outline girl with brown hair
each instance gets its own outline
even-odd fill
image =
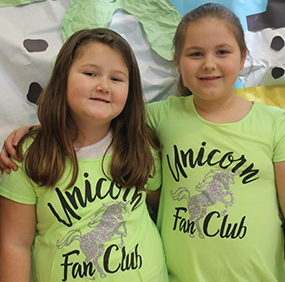
[[[168,281],[162,244],[157,230],[149,216],[145,201],[146,195],[145,187],[155,190],[160,186],[160,178],[155,177],[155,164],[152,154],[159,146],[154,134],[145,122],[144,104],[139,71],[136,59],[130,46],[122,37],[115,32],[107,29],[79,30],[67,40],[58,54],[50,81],[40,97],[38,112],[40,125],[32,129],[22,138],[17,147],[17,152],[24,162],[18,163],[19,170],[3,175],[0,188],[0,281],[29,281],[30,269],[34,281],[88,281],[92,279],[98,281]]]

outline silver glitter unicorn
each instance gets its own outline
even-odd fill
[[[65,246],[69,246],[73,241],[78,240],[80,243],[80,247],[86,258],[85,260],[87,263],[91,261],[96,268],[99,273],[101,278],[107,277],[102,269],[99,265],[98,260],[104,253],[105,249],[104,243],[108,241],[116,234],[120,235],[121,241],[119,247],[123,247],[124,243],[123,237],[127,237],[127,227],[126,229],[124,218],[122,214],[127,214],[126,206],[128,202],[124,204],[121,202],[116,202],[112,201],[103,205],[95,214],[94,216],[88,224],[89,228],[94,228],[93,230],[83,235],[79,229],[69,231],[62,240],[58,240],[56,246],[60,249]],[[123,233],[119,228],[123,227]]]
[[[202,182],[200,182],[195,188],[200,194],[195,195],[191,197],[188,189],[184,187],[181,187],[176,190],[176,192],[170,192],[173,199],[179,201],[185,198],[188,202],[188,211],[190,215],[190,222],[194,221],[199,234],[199,238],[205,238],[200,227],[199,222],[206,214],[207,207],[211,206],[215,204],[219,201],[225,205],[225,207],[221,214],[223,217],[227,211],[228,206],[232,206],[234,202],[233,192],[229,190],[230,188],[230,184],[234,184],[234,177],[240,173],[235,173],[221,169],[216,170],[210,170],[210,172],[206,174]],[[228,195],[232,196],[231,197],[231,201],[227,201],[224,197]],[[190,234],[190,238],[195,236]]]

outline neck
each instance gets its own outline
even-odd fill
[[[244,118],[249,112],[252,106],[252,102],[250,102],[240,97],[233,94],[227,97],[213,101],[209,101],[201,100],[195,97],[195,95],[193,99],[195,107],[199,115],[204,119],[213,123],[223,124],[224,123],[232,123],[237,122]]]
[[[81,147],[85,147],[96,143],[102,140],[108,133],[110,129],[109,125],[108,127],[104,126],[105,127],[87,128],[81,128],[80,127],[78,136],[74,143],[74,147],[80,148]]]

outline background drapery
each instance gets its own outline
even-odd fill
[[[184,14],[200,5],[210,1],[194,0],[65,0],[48,0],[44,1],[26,0],[0,0],[0,106],[0,146],[11,131],[23,125],[39,123],[36,116],[37,108],[35,103],[41,91],[46,85],[51,74],[53,61],[64,41],[69,36],[77,30],[84,28],[108,27],[116,31],[126,38],[134,50],[138,60],[141,72],[145,101],[149,102],[164,99],[171,94],[176,95],[176,81],[177,75],[172,58],[172,39],[177,25]],[[284,46],[285,32],[285,0],[224,0],[214,2],[222,4],[233,10],[240,19],[245,32],[246,40],[250,52],[244,70],[240,72],[240,77],[235,86],[237,94],[251,100],[255,100],[285,108],[285,78],[284,74],[285,64],[285,50]]]

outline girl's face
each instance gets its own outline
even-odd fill
[[[220,99],[233,94],[234,85],[238,77],[239,71],[243,68],[246,54],[241,55],[241,51],[234,35],[226,26],[224,22],[218,19],[212,18],[207,18],[196,23],[192,23],[187,27],[185,44],[182,49],[180,58],[174,57],[176,62],[178,71],[183,77],[184,84],[193,94],[195,99],[211,101]]]
[[[67,87],[67,101],[73,116],[79,128],[79,129],[88,128],[94,129],[99,127],[108,132],[111,121],[121,113],[125,105],[128,96],[129,80],[129,71],[123,59],[120,54],[106,45],[98,42],[93,42],[81,48],[79,54],[71,66],[69,73]]]

